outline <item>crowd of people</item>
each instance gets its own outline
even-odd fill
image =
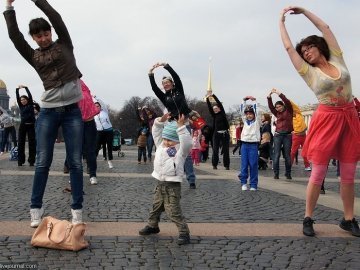
[[[344,207],[344,216],[339,227],[360,237],[359,226],[354,217],[354,181],[357,162],[360,158],[360,124],[355,102],[352,93],[350,76],[343,59],[341,50],[328,25],[313,13],[300,7],[288,7],[282,11],[279,24],[282,41],[295,68],[318,98],[319,105],[308,130],[298,106],[278,89],[273,88],[267,96],[268,104],[272,117],[267,113],[260,114],[255,97],[246,95],[240,108],[242,121],[237,125],[237,142],[233,154],[239,149],[241,160],[238,176],[242,191],[258,191],[260,170],[268,169],[271,160],[275,180],[280,178],[280,155],[285,159],[285,176],[287,180],[292,180],[291,167],[301,146],[305,167],[311,174],[307,188],[306,209],[303,224],[303,233],[308,236],[315,236],[313,214],[326,174],[328,164],[331,159],[336,159],[340,165],[341,196]],[[36,227],[40,224],[44,211],[43,198],[52,160],[58,129],[62,128],[66,151],[65,166],[69,172],[72,198],[71,211],[73,224],[82,223],[83,193],[83,173],[82,158],[86,159],[91,184],[98,184],[96,158],[101,148],[110,169],[114,168],[112,149],[114,130],[105,104],[98,98],[91,96],[90,90],[81,79],[82,75],[76,64],[73,44],[67,28],[60,15],[46,0],[32,0],[35,4],[48,18],[50,23],[42,17],[30,20],[29,33],[39,48],[33,49],[27,42],[18,27],[12,0],[6,0],[6,10],[4,14],[10,38],[17,50],[35,70],[41,79],[45,90],[41,97],[41,110],[34,102],[28,87],[21,85],[16,89],[17,102],[20,109],[21,121],[18,134],[19,167],[25,164],[25,140],[28,136],[29,152],[28,162],[30,166],[36,165],[30,205],[31,227]],[[139,122],[137,143],[138,149],[138,164],[152,162],[153,168],[152,176],[157,180],[152,208],[149,214],[148,223],[138,234],[143,235],[160,233],[159,224],[161,213],[165,211],[168,216],[176,225],[179,231],[178,245],[190,244],[190,232],[180,205],[182,179],[186,177],[190,189],[196,189],[196,176],[193,168],[208,160],[210,147],[212,151],[211,164],[215,171],[221,162],[225,170],[230,170],[230,143],[229,124],[224,107],[216,95],[209,93],[205,99],[213,121],[209,124],[187,104],[184,88],[180,77],[168,63],[159,62],[152,65],[148,73],[151,89],[166,109],[161,115],[157,115],[154,109],[145,105],[137,108],[136,112]],[[322,37],[313,35],[302,40],[294,47],[291,42],[285,24],[285,14],[302,14],[320,30]],[[14,123],[4,110],[0,110],[0,118],[6,137],[11,134],[13,143],[17,145]],[[157,68],[163,68],[171,74],[162,78],[160,88],[156,83],[154,73]],[[52,39],[52,27],[58,36],[57,40]],[[23,87],[28,94],[20,96],[19,92]],[[280,100],[273,103],[272,97],[275,93]],[[0,151],[5,152],[5,142],[3,142]]]

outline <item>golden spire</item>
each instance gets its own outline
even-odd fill
[[[210,57],[209,56],[209,61],[208,76],[208,82],[207,91],[210,92],[208,91],[212,92],[212,88],[211,77],[211,62],[212,58]]]
[[[204,98],[204,102],[206,102],[206,97],[210,95],[209,99],[211,103],[216,103],[214,99],[211,95],[213,94],[212,88],[212,84],[211,69],[211,63],[212,57],[209,57],[209,61],[208,76],[207,90],[206,94]]]

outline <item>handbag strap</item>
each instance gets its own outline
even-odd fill
[[[58,242],[51,239],[51,234],[53,230],[54,226],[55,225],[51,222],[50,221],[47,225],[47,236],[49,240],[57,244],[59,244],[63,242],[70,234],[70,232],[73,226],[71,225],[73,224],[68,224],[65,230],[63,239],[59,241]]]

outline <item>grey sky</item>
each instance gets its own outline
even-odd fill
[[[152,64],[159,61],[171,64],[181,77],[187,95],[201,99],[205,96],[207,85],[209,57],[211,56],[213,90],[224,103],[225,108],[238,104],[245,95],[254,95],[262,104],[266,104],[266,96],[272,87],[280,89],[291,99],[299,104],[316,103],[315,97],[293,67],[281,43],[278,25],[279,15],[282,8],[289,5],[299,5],[312,11],[329,24],[336,36],[344,52],[344,57],[351,74],[354,94],[360,96],[360,76],[356,73],[360,68],[359,40],[357,30],[360,23],[359,13],[360,1],[310,0],[299,1],[239,0],[145,0],[127,1],[111,0],[105,1],[83,0],[48,0],[61,14],[70,32],[75,48],[77,63],[85,81],[93,93],[100,97],[114,109],[118,109],[133,96],[153,96],[148,79],[147,73]],[[15,95],[15,89],[18,84],[28,85],[35,99],[39,100],[44,88],[37,74],[17,52],[8,37],[4,18],[0,26],[0,77],[6,84],[13,104]],[[14,4],[20,29],[32,47],[37,47],[27,33],[30,19],[41,16],[46,17],[30,0],[16,0]],[[316,28],[302,15],[288,17],[286,22],[291,39],[294,43],[311,34],[320,34]],[[155,76],[158,80],[167,72],[160,68],[155,71]]]

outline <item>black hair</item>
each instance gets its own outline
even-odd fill
[[[285,106],[283,101],[276,101],[274,106],[279,105]]]
[[[326,41],[324,38],[316,35],[311,35],[301,40],[296,46],[296,50],[301,57],[306,61],[303,56],[303,54],[301,50],[303,46],[315,45],[315,47],[317,47],[321,54],[325,57],[328,62],[330,58],[330,50]]]
[[[29,97],[25,95],[23,95],[19,97],[21,98],[19,99],[23,98],[27,100],[28,103],[29,101]]]
[[[48,21],[41,17],[42,18],[36,18],[31,20],[29,24],[29,33],[31,36],[37,34],[42,31],[51,31],[51,26]]]

